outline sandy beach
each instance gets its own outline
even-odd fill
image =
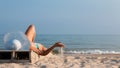
[[[30,62],[24,63],[0,63],[0,68],[120,68],[120,54],[64,54],[63,56],[59,55],[52,55],[46,56],[42,59],[38,59],[40,60],[34,63],[28,63]]]

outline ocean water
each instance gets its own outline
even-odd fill
[[[96,54],[100,53],[98,54],[111,53],[120,53],[120,35],[37,35],[35,39],[35,43],[36,42],[43,44],[46,48],[47,46],[47,48],[51,46],[56,42],[61,42],[65,44],[64,53],[90,53],[88,54],[92,53]],[[0,49],[4,49],[4,44],[3,42],[4,34],[1,34],[0,37]]]

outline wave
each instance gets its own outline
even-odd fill
[[[101,50],[95,49],[97,50],[92,50],[80,51],[74,50],[66,51],[63,53],[72,54],[120,54],[120,51],[116,51],[110,50],[112,51],[105,50],[107,51],[103,50],[105,51]]]

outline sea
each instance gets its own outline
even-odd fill
[[[44,46],[48,48],[53,45],[57,42],[63,42],[61,43],[65,44],[65,48],[63,48],[65,54],[66,53],[72,54],[74,53],[89,54],[103,54],[110,53],[119,54],[120,52],[120,35],[51,35],[47,34],[49,35],[44,34],[46,35],[37,34],[36,39],[35,37],[35,42],[43,44]],[[3,38],[4,40],[4,34],[0,34],[0,49],[4,49],[5,44],[4,43]],[[54,49],[58,49],[60,48],[56,48]]]

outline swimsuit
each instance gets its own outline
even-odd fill
[[[35,43],[37,49],[39,49],[39,44],[37,43]]]

